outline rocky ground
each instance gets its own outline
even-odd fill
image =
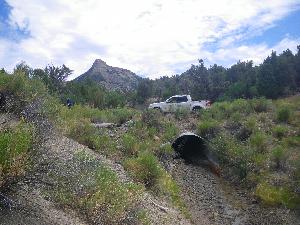
[[[173,161],[171,173],[183,190],[182,195],[187,205],[192,217],[193,224],[205,225],[212,224],[219,225],[223,224],[242,225],[247,224],[251,225],[270,224],[274,225],[286,224],[293,225],[300,224],[300,215],[299,213],[282,208],[265,208],[258,203],[250,194],[241,189],[234,187],[223,179],[216,176],[209,171],[209,170],[197,165],[187,164],[181,159]]]

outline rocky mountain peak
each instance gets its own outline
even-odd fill
[[[116,90],[124,92],[136,90],[139,80],[143,78],[138,76],[134,73],[126,69],[115,67],[110,66],[106,64],[107,63],[100,59],[96,59],[93,64],[91,68],[88,71],[76,78],[76,81],[83,82],[87,80],[90,80],[94,81],[110,90]]]
[[[92,68],[103,67],[107,66],[106,62],[100,59],[96,59],[93,64],[92,67]]]

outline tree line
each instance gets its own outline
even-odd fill
[[[137,99],[141,102],[150,97],[157,97],[164,99],[172,95],[179,94],[191,94],[194,99],[209,99],[214,101],[223,100],[229,100],[239,98],[247,98],[264,97],[274,99],[299,92],[300,86],[300,46],[298,46],[296,54],[294,54],[288,49],[277,55],[274,50],[260,65],[254,66],[252,61],[243,62],[239,61],[235,64],[228,68],[215,64],[208,68],[204,65],[204,61],[200,59],[198,65],[191,65],[190,69],[180,75],[176,75],[169,77],[165,76],[155,80],[145,79],[140,82],[137,91]]]
[[[120,106],[125,106],[127,98],[121,93],[117,91],[110,91],[90,80],[86,80],[85,82],[67,81],[67,79],[73,72],[71,69],[64,65],[60,66],[48,65],[42,69],[40,68],[34,69],[29,66],[23,61],[15,66],[13,73],[21,73],[28,78],[41,81],[45,85],[47,89],[50,94],[59,98],[62,103],[66,104],[67,99],[71,99],[74,103],[86,104],[92,107],[103,109],[106,108],[114,108]],[[0,69],[2,73],[7,73],[4,69]]]
[[[78,103],[87,104],[93,107],[102,108],[111,108],[128,104],[132,105],[144,103],[148,98],[153,97],[164,99],[177,94],[189,94],[195,99],[208,99],[214,101],[230,100],[240,98],[253,98],[262,97],[274,99],[297,93],[300,91],[300,44],[295,55],[288,49],[278,55],[273,51],[260,65],[254,66],[252,61],[243,62],[239,61],[235,64],[228,68],[215,64],[208,68],[204,65],[204,61],[200,58],[197,65],[193,65],[185,72],[180,75],[175,75],[171,77],[164,76],[155,80],[151,80],[147,78],[143,78],[135,91],[128,93],[123,93],[116,91],[108,90],[91,80],[86,80],[85,82],[67,81],[67,78],[74,72],[65,65],[59,66],[48,65],[43,69],[33,69],[24,62],[19,63],[14,69],[14,73],[20,71],[26,76],[32,79],[40,80],[47,88],[49,93],[58,97],[64,102],[69,98]],[[1,71],[6,72],[3,68]]]

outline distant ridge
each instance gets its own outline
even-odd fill
[[[82,82],[89,80],[94,81],[99,84],[103,86],[109,90],[117,90],[122,92],[126,92],[135,90],[137,87],[139,82],[142,78],[138,76],[134,73],[126,69],[115,67],[110,66],[106,64],[107,63],[100,59],[96,59],[93,64],[91,68],[86,72],[75,79],[75,81]]]

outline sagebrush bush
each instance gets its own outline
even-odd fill
[[[284,138],[283,141],[286,145],[288,147],[300,147],[300,136],[289,136],[291,137]]]
[[[95,149],[96,145],[96,143],[97,129],[91,125],[90,121],[86,119],[80,119],[76,120],[72,120],[67,122],[68,129],[67,134],[70,137],[74,139],[79,142],[79,143],[87,146],[90,148]]]
[[[15,72],[14,74],[10,75],[3,73],[0,74],[0,93],[6,100],[9,99],[9,103],[4,106],[6,111],[16,113],[20,113],[27,104],[32,102],[38,99],[44,98],[48,96],[47,89],[41,81],[34,79],[29,79],[24,73],[20,72]]]
[[[162,137],[163,141],[173,142],[176,137],[178,136],[179,132],[179,130],[176,125],[170,122],[164,124],[163,133]]]
[[[208,120],[204,121],[200,121],[197,128],[198,135],[204,138],[210,139],[215,137],[219,130],[220,129],[219,126],[218,122],[214,120]]]
[[[213,104],[211,108],[203,112],[200,116],[199,124],[203,123],[198,129],[199,134],[205,134],[214,124],[210,125],[210,121],[216,121],[222,131],[218,133],[208,143],[210,150],[214,152],[217,156],[221,165],[228,170],[230,175],[236,180],[236,175],[238,175],[239,181],[244,182],[251,188],[257,188],[257,194],[263,197],[269,194],[276,197],[267,196],[265,201],[276,202],[276,204],[288,205],[293,202],[298,192],[298,187],[300,183],[300,163],[298,163],[300,155],[298,150],[300,146],[299,126],[300,122],[299,106],[300,96],[273,101],[264,99],[238,100],[231,102],[222,102]],[[257,186],[259,183],[267,181],[278,186],[270,190],[269,186]],[[278,180],[278,172],[282,177]],[[264,187],[268,188],[264,193]],[[231,124],[235,124],[235,126],[228,126]],[[279,122],[282,124],[275,124]]]
[[[158,160],[153,153],[149,152],[142,152],[135,158],[130,158],[125,160],[124,165],[125,169],[129,172],[135,181],[142,183],[147,188],[157,194],[162,194],[165,196],[169,197],[173,204],[179,208],[186,216],[189,216],[185,205],[181,199],[180,194],[180,190],[178,186],[174,180],[171,175],[170,175],[163,169]]]
[[[252,134],[250,138],[250,146],[257,152],[262,153],[266,152],[268,138],[266,134],[262,132],[256,132]]]
[[[175,112],[175,118],[179,120],[186,119],[189,113],[190,112],[186,109],[178,108]]]
[[[270,109],[271,105],[271,101],[264,98],[261,98],[257,99],[252,99],[250,102],[251,105],[255,112],[259,113],[263,112],[267,112]]]
[[[15,72],[14,74],[10,75],[1,73],[0,76],[0,80],[2,80],[0,83],[0,91],[3,92],[8,92],[13,94],[21,100],[24,101],[31,101],[38,98],[45,97],[47,94],[47,90],[43,83],[40,81],[36,79],[30,79],[22,72]]]
[[[144,111],[143,110],[141,121],[148,127],[152,127],[156,129],[156,130],[160,130],[162,126],[161,120],[162,118],[162,113],[160,111],[153,109],[148,109]]]
[[[21,121],[15,128],[5,131],[0,132],[0,187],[8,177],[12,177],[17,176],[23,173],[27,160],[28,155],[28,151],[32,148],[33,138],[33,131],[32,127],[27,124]]]
[[[298,208],[300,204],[300,196],[290,191],[288,188],[284,187],[278,187],[272,186],[266,183],[262,183],[257,186],[255,193],[263,202],[264,203],[268,205],[272,205],[272,206],[281,204],[289,208]]]
[[[122,137],[122,143],[124,151],[124,153],[128,156],[132,156],[137,155],[139,151],[140,145],[139,146],[140,141],[137,137],[129,133],[128,134],[124,134]]]
[[[217,102],[212,105],[212,107],[202,112],[203,113],[199,116],[204,120],[209,119],[214,119],[219,121],[228,119],[232,119],[232,116],[234,116],[233,120],[234,119],[239,120],[244,116],[246,116],[254,112],[254,110],[249,102],[249,101],[242,99],[238,99],[231,102]]]
[[[132,117],[136,114],[138,114],[138,112],[132,109],[124,107],[122,108],[119,107],[119,108],[110,109],[102,110],[103,117],[105,120],[105,121],[114,123],[118,124],[122,124],[132,119]]]
[[[124,183],[120,182],[115,172],[108,168],[101,162],[92,156],[83,151],[79,151],[74,156],[69,163],[65,163],[62,167],[56,168],[56,170],[51,173],[52,178],[58,181],[55,189],[51,189],[49,193],[51,195],[61,204],[70,207],[79,209],[85,213],[90,221],[96,221],[96,220],[102,224],[123,224],[123,220],[129,215],[133,217],[139,217],[132,212],[140,212],[136,209],[136,205],[142,193],[143,189],[141,185],[130,183]],[[64,175],[68,173],[68,177]],[[134,218],[137,220],[140,218]]]
[[[284,137],[288,135],[288,131],[289,131],[288,127],[280,125],[276,125],[278,126],[273,127],[272,132],[273,132],[273,136],[281,140]]]
[[[96,134],[98,135],[94,135],[93,144],[96,151],[101,153],[107,156],[112,156],[116,154],[117,154],[117,145],[113,139],[109,136],[106,134]]]
[[[175,153],[173,148],[171,144],[172,143],[167,142],[167,143],[161,145],[158,149],[158,155],[173,155]]]
[[[277,121],[282,122],[286,122],[286,124],[290,120],[292,115],[290,114],[292,114],[291,109],[287,106],[280,106],[277,110],[276,115]]]
[[[158,185],[159,178],[163,175],[163,171],[159,163],[159,162],[153,153],[147,152],[143,152],[139,154],[137,158],[132,158],[125,160],[124,165],[125,169],[130,173],[135,180],[139,182],[144,184],[146,188],[154,188],[154,186]]]
[[[286,158],[287,160],[287,156],[286,152],[287,153],[284,147],[282,146],[279,146],[275,147],[272,151],[272,157],[275,163],[275,168],[278,169],[283,168],[285,166]]]

